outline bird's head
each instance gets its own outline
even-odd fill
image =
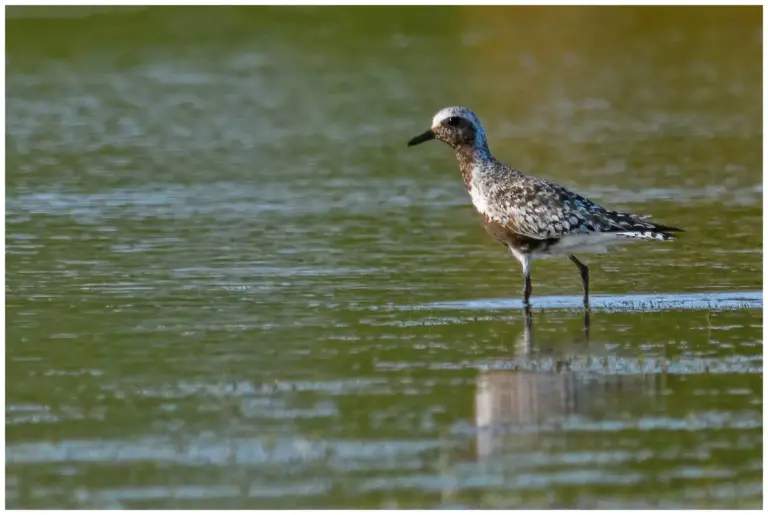
[[[423,133],[413,138],[408,142],[408,146],[413,146],[434,139],[443,141],[453,148],[465,146],[481,150],[487,150],[487,142],[484,130],[478,118],[468,107],[447,107],[437,112],[433,118],[431,128]]]

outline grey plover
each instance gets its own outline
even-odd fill
[[[489,149],[485,132],[477,116],[467,107],[448,107],[437,112],[433,119],[431,128],[407,142],[409,147],[434,139],[445,142],[454,149],[464,182],[475,207],[484,218],[485,228],[492,237],[508,248],[521,263],[524,277],[523,304],[529,308],[531,291],[530,264],[533,259],[555,256],[567,256],[578,268],[583,284],[585,308],[589,306],[589,270],[574,254],[585,252],[604,252],[610,244],[635,240],[673,240],[671,233],[682,229],[651,223],[646,216],[608,210],[553,182],[528,175],[495,159]]]

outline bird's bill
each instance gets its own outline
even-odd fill
[[[434,140],[435,136],[434,132],[430,129],[419,135],[413,138],[408,142],[408,146],[414,146],[430,140]]]

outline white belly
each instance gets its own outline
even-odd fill
[[[631,242],[636,239],[622,233],[594,233],[590,234],[577,234],[565,237],[541,252],[534,252],[533,257],[538,258],[542,258],[575,254],[592,253],[602,253],[607,252],[609,246]]]

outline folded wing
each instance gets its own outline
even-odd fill
[[[556,238],[579,234],[583,235],[613,233],[619,236],[660,239],[673,239],[667,232],[682,231],[677,228],[655,224],[643,216],[607,210],[582,196],[572,192],[550,181],[525,176],[525,180],[508,183],[508,187],[490,192],[496,206],[502,206],[502,212],[494,213],[494,217],[516,233],[530,238],[542,240]]]

